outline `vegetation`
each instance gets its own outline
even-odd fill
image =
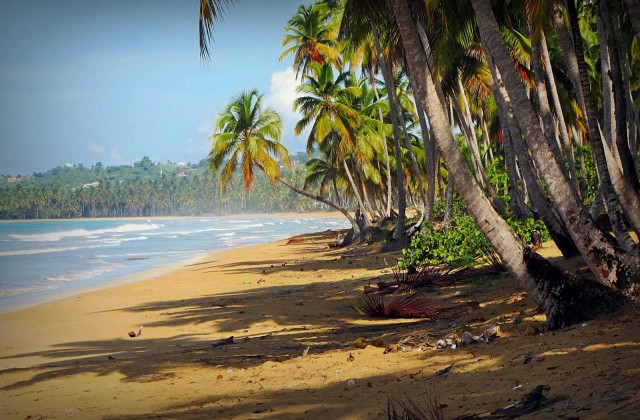
[[[120,217],[219,214],[246,212],[298,212],[318,210],[324,207],[309,199],[299,199],[287,188],[273,186],[265,176],[257,174],[252,194],[247,194],[237,173],[229,182],[229,187],[224,195],[220,193],[219,183],[209,171],[205,159],[197,164],[154,163],[147,157],[131,166],[104,167],[100,162],[89,169],[80,165],[55,168],[49,171],[26,177],[0,176],[0,219],[68,218],[83,217]],[[290,179],[301,180],[305,169],[298,156],[294,154],[292,168],[287,173]]]
[[[295,131],[310,128],[306,151],[318,153],[306,174],[303,191],[279,172],[268,175],[303,195],[339,206],[352,222],[353,238],[392,219],[396,225],[389,242],[402,245],[415,235],[407,256],[426,263],[473,264],[479,257],[501,263],[546,312],[549,327],[557,328],[591,317],[599,303],[613,300],[613,289],[635,302],[640,274],[639,246],[628,231],[640,232],[640,184],[638,178],[640,67],[640,25],[633,2],[610,0],[596,2],[518,1],[507,7],[494,7],[489,0],[468,0],[449,8],[447,2],[404,0],[362,2],[358,0],[320,0],[310,6],[301,6],[285,28],[283,57],[292,54],[300,84],[295,106],[302,116]],[[580,278],[564,273],[527,246],[532,229],[552,237],[565,257],[581,255],[593,276]],[[205,58],[217,9],[225,1],[201,0],[201,49]],[[603,213],[610,220],[615,241],[593,219]],[[467,212],[452,219],[456,193]],[[444,229],[431,229],[436,212],[443,211]],[[412,207],[418,217],[409,222],[405,213]],[[280,141],[274,130],[269,141]]]

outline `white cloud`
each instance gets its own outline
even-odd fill
[[[92,153],[99,156],[103,156],[105,153],[105,148],[99,145],[92,142],[87,142],[87,146]]]
[[[290,67],[282,71],[274,72],[271,76],[269,91],[264,98],[265,104],[275,109],[281,116],[283,123],[283,140],[290,149],[300,149],[300,141],[293,142],[295,124],[301,119],[301,115],[297,112],[293,111],[294,102],[297,96],[296,89],[300,83],[296,80],[294,69]],[[306,138],[305,133],[301,133],[301,138]]]
[[[102,160],[109,160],[104,163],[113,164],[121,164],[123,161],[121,153],[116,148],[112,148],[108,150],[103,146],[100,145],[93,142],[88,142],[87,146],[89,150],[94,156],[96,158]]]
[[[117,149],[113,148],[112,148],[110,152],[110,156],[112,163],[117,164],[123,163],[122,162],[122,158],[121,154]]]
[[[213,120],[204,123],[197,127],[197,132],[201,134],[205,134],[208,138],[213,132],[215,127],[214,124]]]
[[[184,148],[184,152],[190,157],[200,159],[208,155],[210,148],[209,140],[205,137],[206,138],[193,139],[195,138],[189,138],[186,140],[186,144]]]

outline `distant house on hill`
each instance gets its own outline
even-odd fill
[[[188,166],[187,165],[187,164],[183,162],[178,162],[176,165],[176,167],[180,168]]]
[[[84,184],[83,187],[84,188],[91,188],[98,187],[100,184],[100,182],[96,181],[96,182]]]
[[[187,169],[180,172],[175,175],[177,177],[186,177],[192,175],[193,175],[198,171],[195,169]]]

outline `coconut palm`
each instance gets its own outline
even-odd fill
[[[216,132],[211,137],[213,144],[209,157],[211,170],[216,171],[221,170],[220,176],[221,186],[223,192],[238,167],[242,170],[245,189],[249,191],[254,181],[256,169],[262,170],[271,180],[278,180],[280,167],[278,160],[288,166],[290,165],[289,155],[285,147],[278,142],[282,131],[282,123],[277,112],[270,108],[262,106],[262,96],[255,90],[242,92],[230,102],[219,116],[216,123]]]
[[[503,76],[506,89],[514,104],[514,112],[533,157],[557,208],[581,254],[599,282],[609,287],[624,288],[627,281],[637,275],[640,262],[637,258],[620,251],[595,226],[584,208],[572,192],[568,181],[550,151],[530,102],[522,85],[515,74],[512,61],[508,54],[498,26],[488,1],[482,0],[471,0],[478,20],[478,25],[485,50],[492,55],[495,65]]]
[[[250,191],[254,181],[257,169],[262,172],[274,183],[280,182],[295,192],[326,204],[343,213],[352,224],[352,235],[348,239],[359,239],[360,231],[357,222],[345,208],[320,195],[316,195],[299,188],[280,177],[280,163],[286,167],[290,167],[290,158],[287,150],[279,141],[282,131],[282,122],[277,112],[270,108],[262,106],[262,95],[255,90],[243,92],[234,98],[219,115],[216,122],[216,132],[211,136],[212,146],[209,156],[209,164],[212,171],[220,171],[221,190],[224,191],[236,170],[240,170],[246,191]]]
[[[338,64],[338,44],[331,35],[331,30],[327,23],[329,16],[325,7],[318,5],[305,6],[301,5],[294,16],[290,19],[285,29],[286,34],[282,42],[283,47],[290,45],[280,56],[280,60],[289,55],[294,54],[293,68],[296,72],[296,78],[300,73],[306,74],[311,63],[334,63]]]

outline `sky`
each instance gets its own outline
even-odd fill
[[[215,27],[210,63],[204,63],[200,60],[198,34],[198,0],[66,0],[62,1],[22,0],[0,0],[0,175],[29,175],[69,163],[90,167],[100,161],[104,166],[130,164],[147,155],[153,162],[197,162],[206,157],[216,115],[235,95],[254,87],[264,94],[264,101],[280,113],[284,123],[283,143],[292,154],[305,148],[306,140],[293,136],[293,127],[299,117],[292,110],[296,84],[291,55],[280,62],[285,25],[303,0],[237,0]]]

